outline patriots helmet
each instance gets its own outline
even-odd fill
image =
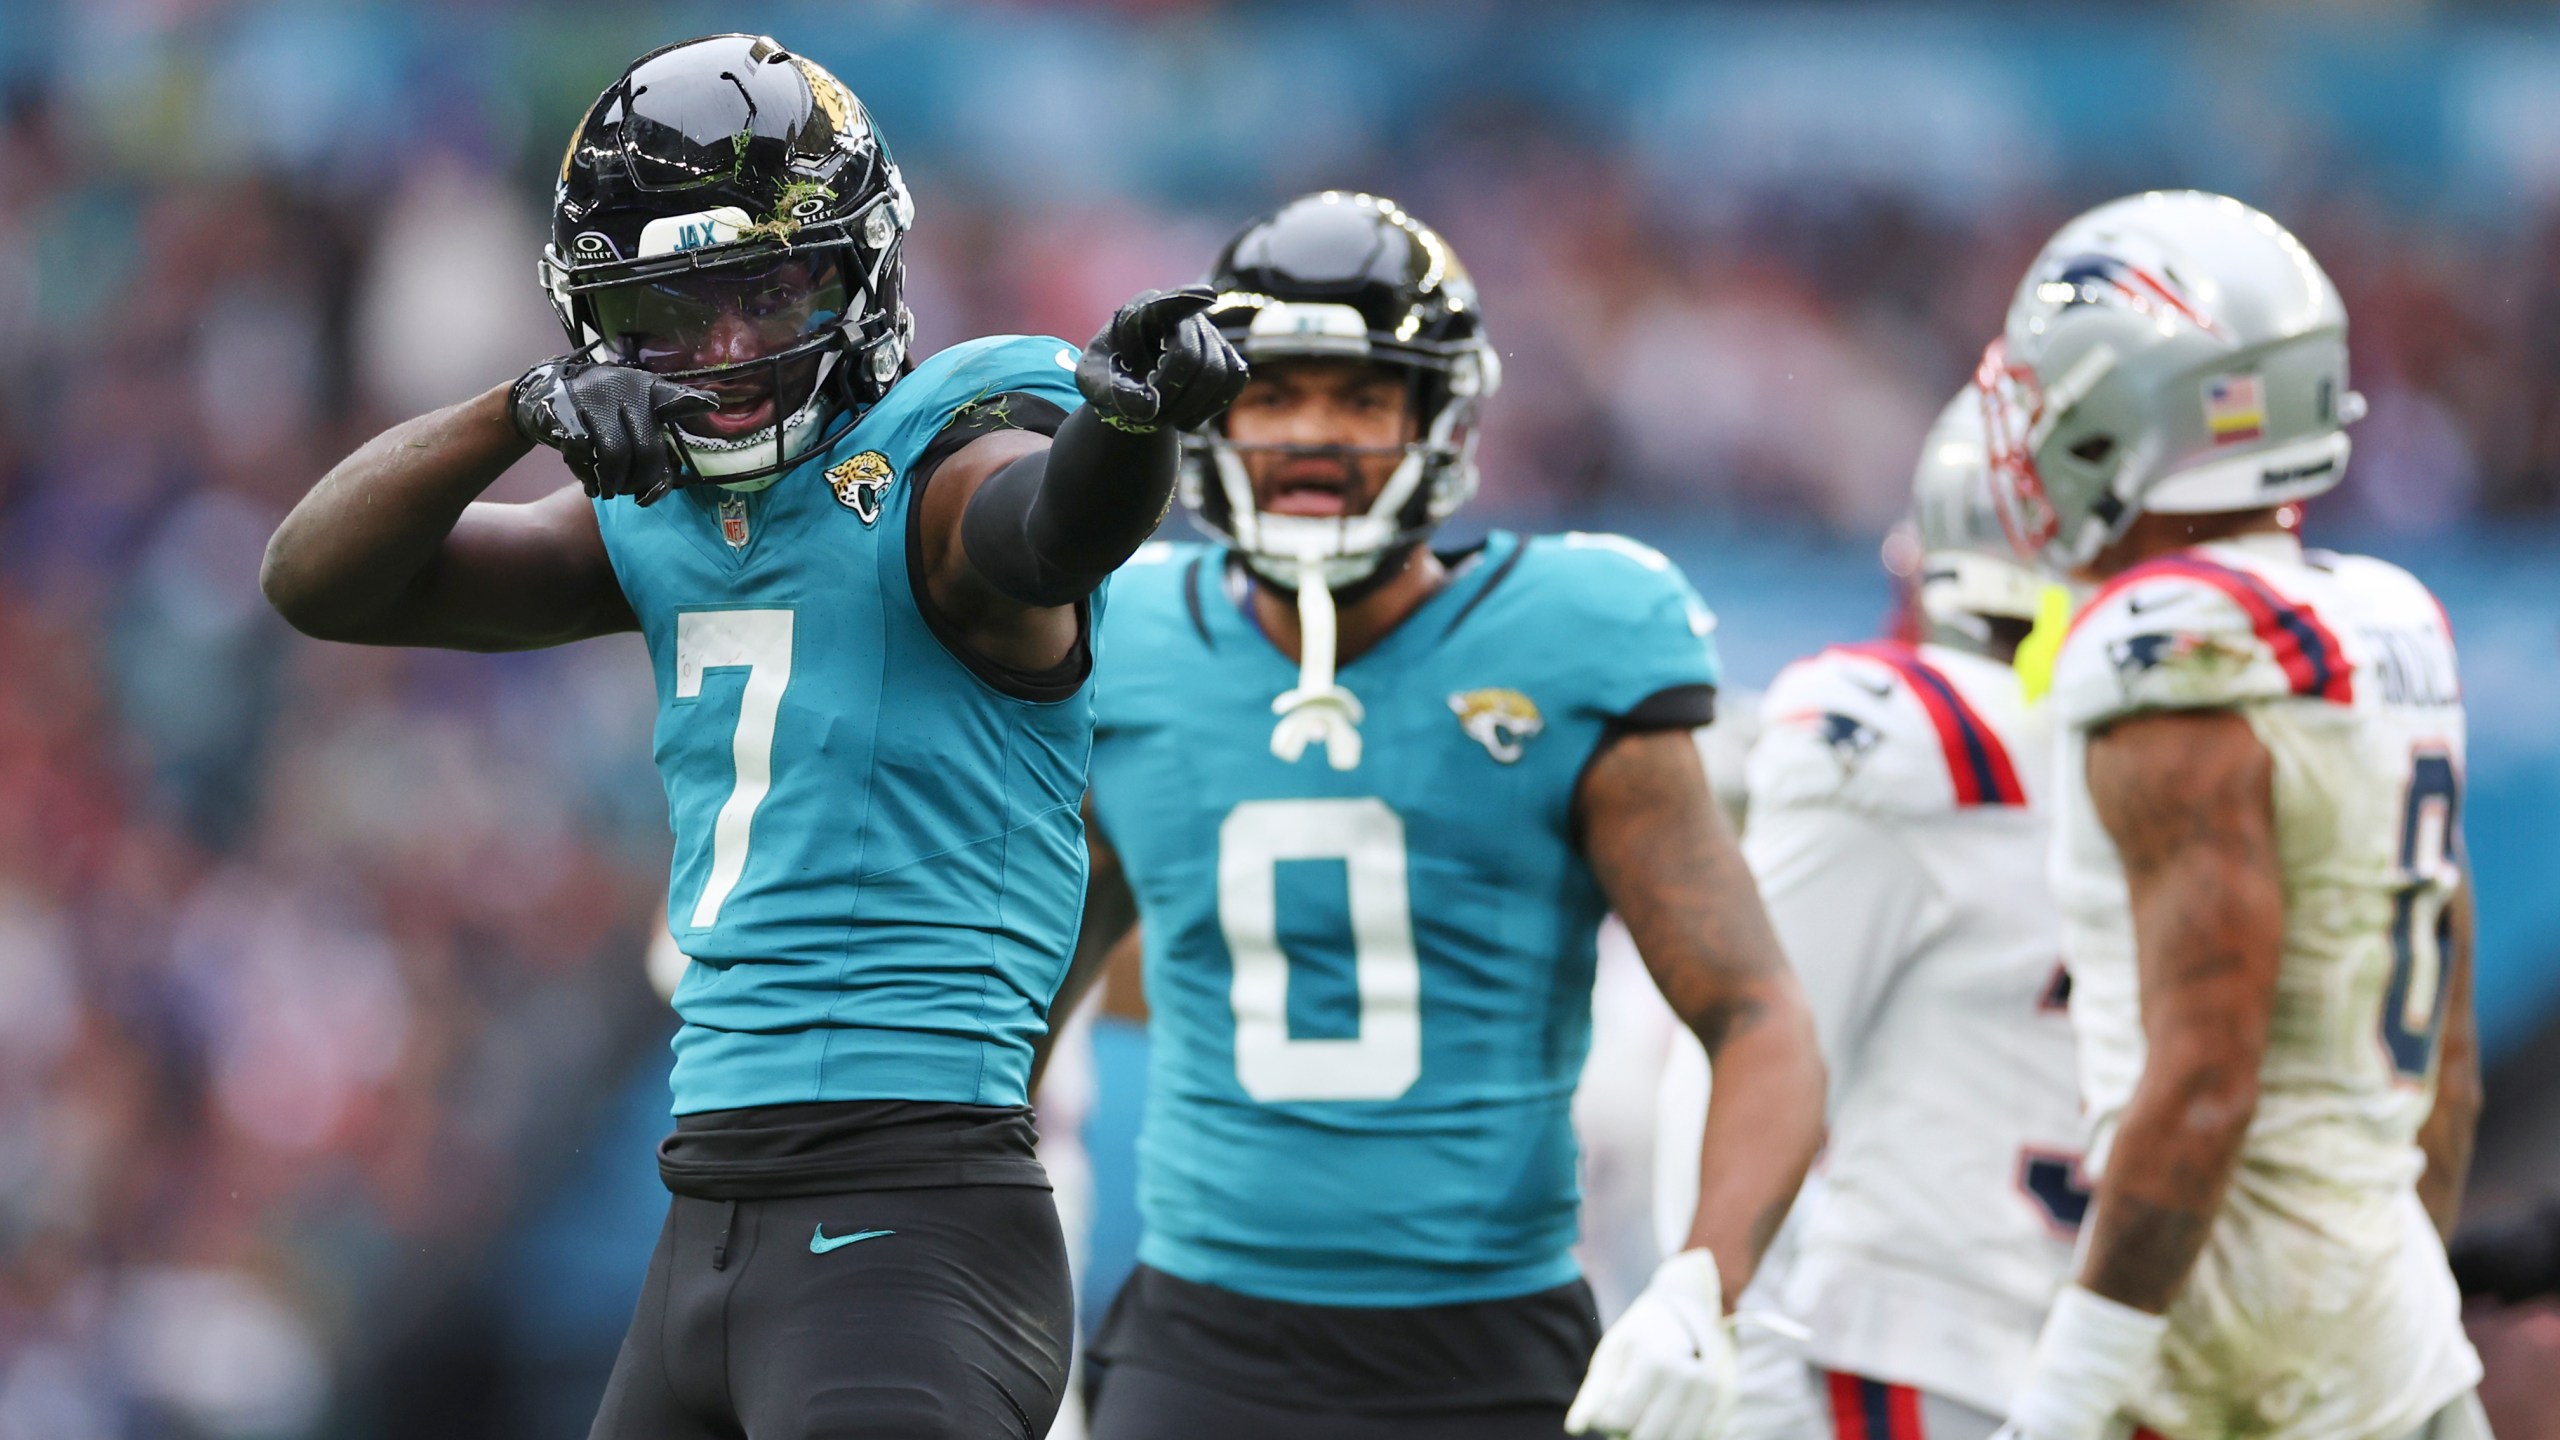
[[[877,400],[906,368],[915,325],[903,301],[902,245],[915,209],[895,162],[859,100],[830,72],[765,37],[724,33],[675,44],[639,57],[594,101],[563,155],[539,277],[574,347],[600,361],[643,368],[713,393],[720,408],[672,428],[683,461],[705,478],[736,490],[761,489]]]
[[[1931,640],[1975,651],[1989,648],[1992,618],[2034,623],[2044,602],[2045,581],[2039,573],[2019,559],[2007,539],[1992,490],[1984,440],[1982,407],[1971,389],[1958,393],[1944,408],[1924,439],[1913,479],[1912,522],[1919,549],[1917,602]]]
[[[1485,333],[1473,283],[1442,237],[1390,200],[1357,192],[1327,191],[1300,198],[1242,228],[1219,255],[1208,282],[1219,292],[1209,317],[1251,365],[1302,358],[1357,358],[1404,374],[1418,431],[1366,513],[1335,517],[1258,512],[1241,450],[1216,424],[1186,439],[1180,494],[1201,526],[1233,547],[1266,581],[1293,589],[1312,564],[1334,590],[1356,585],[1374,575],[1388,558],[1420,543],[1474,494],[1478,479],[1474,461],[1480,405],[1500,385],[1500,362]]]
[[[2145,193],[2107,203],[2069,222],[2041,249],[2013,297],[2002,335],[1985,351],[1975,377],[1995,495],[2009,540],[2020,554],[2064,573],[2086,564],[2144,512],[2192,514],[2255,509],[2303,500],[2339,483],[2350,451],[2344,428],[2363,414],[2363,401],[2347,385],[2346,313],[2333,283],[2300,241],[2269,216],[2228,196],[2183,191]]]

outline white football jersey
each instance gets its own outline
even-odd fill
[[[1751,816],[1743,845],[1781,938],[1810,998],[1831,1083],[1821,1202],[1803,1216],[1797,1254],[1780,1288],[1782,1308],[1812,1332],[1808,1358],[1823,1368],[1921,1389],[1997,1414],[2025,1371],[2043,1315],[2066,1277],[2087,1193],[2079,1178],[2081,1125],[2057,917],[2044,882],[2049,834],[2033,793],[2047,786],[2051,741],[2008,665],[1945,647],[1876,644],[1836,647],[1783,670],[1763,702],[1764,732],[1749,761]]]
[[[2128,895],[2119,857],[2087,794],[2086,749],[2090,730],[2139,711],[2226,708],[2244,715],[2273,760],[2274,811],[2287,907],[2284,952],[2259,1101],[2222,1214],[2171,1313],[2160,1378],[2131,1409],[2136,1418],[2171,1437],[2251,1434],[2278,1440],[2357,1440],[2405,1435],[2478,1381],[2480,1365],[2465,1337],[2444,1252],[2414,1193],[2424,1163],[2414,1141],[2432,1105],[2444,983],[2437,923],[2459,880],[2458,809],[2466,737],[2451,630],[2433,596],[2408,573],[2375,559],[2306,553],[2291,536],[2268,534],[2196,547],[2136,567],[2105,586],[2080,619],[2058,658],[2054,700],[2062,730],[2054,877],[2074,984],[2071,1007],[2092,1123],[2092,1173],[2100,1169],[2146,1059]]]

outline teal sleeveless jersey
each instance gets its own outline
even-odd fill
[[[1032,1041],[1041,1032],[1079,922],[1086,863],[1078,809],[1091,748],[1091,684],[1044,704],[996,690],[935,638],[911,590],[912,466],[963,407],[1022,392],[1073,408],[1075,349],[1055,339],[997,336],[943,350],[903,378],[846,433],[756,494],[690,487],[645,510],[626,498],[597,502],[596,513],[613,567],[645,634],[659,697],[653,744],[675,835],[667,923],[690,964],[676,990],[675,1113],[851,1098],[1022,1104]]]
[[[1271,755],[1272,699],[1297,683],[1297,668],[1266,640],[1229,585],[1222,552],[1152,545],[1122,573],[1102,636],[1093,791],[1100,826],[1120,855],[1140,909],[1153,1044],[1149,1098],[1140,1144],[1141,1260],[1178,1277],[1276,1301],[1330,1305],[1422,1306],[1520,1295],[1570,1281],[1578,1202],[1570,1103],[1588,1045],[1596,934],[1606,903],[1571,838],[1576,781],[1612,724],[1656,696],[1702,704],[1717,675],[1707,611],[1668,560],[1619,536],[1517,537],[1496,533],[1441,591],[1339,676],[1365,707],[1361,764],[1339,773],[1316,748],[1293,765]]]

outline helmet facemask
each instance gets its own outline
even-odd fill
[[[1996,656],[2002,644],[2035,622],[2043,602],[2044,579],[2017,558],[2006,532],[2011,528],[1988,470],[1983,411],[1975,392],[1960,392],[1942,411],[1925,439],[1913,479],[1912,522],[1888,544],[1888,552],[1917,556],[1915,597],[1927,639],[1977,653]]]
[[[1499,358],[1479,340],[1445,349],[1375,344],[1357,311],[1345,306],[1273,302],[1264,306],[1239,346],[1251,366],[1317,358],[1362,361],[1406,374],[1408,405],[1421,433],[1398,448],[1398,461],[1366,508],[1335,517],[1285,514],[1257,508],[1247,455],[1320,452],[1354,462],[1377,451],[1328,446],[1240,445],[1225,435],[1224,421],[1186,438],[1180,496],[1204,529],[1231,546],[1265,581],[1293,589],[1309,565],[1318,565],[1328,586],[1338,592],[1371,581],[1390,557],[1410,550],[1472,498],[1479,480],[1474,461],[1481,401],[1499,384]]]

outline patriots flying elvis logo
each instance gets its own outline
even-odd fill
[[[2087,252],[2062,259],[2036,288],[2037,298],[2060,312],[2083,306],[2109,306],[2156,318],[2173,317],[2209,334],[2221,334],[2223,328],[2169,276],[2165,265],[2146,266],[2124,256],[2099,252]]]
[[[2161,633],[2145,633],[2113,642],[2109,647],[2109,658],[2119,673],[2127,676],[2150,670],[2178,658],[2194,648],[2194,637]]]

